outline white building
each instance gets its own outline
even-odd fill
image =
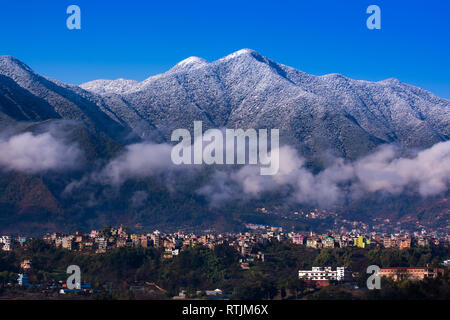
[[[0,248],[5,251],[11,251],[12,247],[11,238],[10,236],[1,236],[0,239]]]
[[[72,237],[64,237],[62,240],[61,244],[62,248],[69,250],[72,250],[72,245],[73,241]]]
[[[331,267],[324,267],[326,268],[318,267],[313,267],[312,270],[299,270],[298,275],[299,279],[318,281],[334,280],[335,281],[345,281],[349,280],[350,276],[350,272],[344,267],[338,267],[333,271]]]
[[[100,238],[96,238],[95,241],[96,242],[98,246],[97,253],[105,253],[107,249],[107,239],[106,239],[102,237]]]

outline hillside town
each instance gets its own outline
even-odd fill
[[[321,234],[310,232],[285,232],[282,227],[251,224],[245,225],[248,231],[239,233],[210,233],[198,234],[182,232],[166,233],[157,230],[150,233],[135,233],[123,226],[117,228],[109,227],[99,230],[93,230],[89,233],[77,232],[71,234],[55,233],[47,234],[40,238],[30,238],[14,235],[0,235],[0,249],[5,253],[19,250],[33,240],[38,240],[55,249],[74,254],[100,257],[121,249],[151,248],[159,252],[161,259],[169,263],[184,252],[196,248],[214,249],[221,246],[231,247],[238,257],[238,267],[243,273],[260,263],[271,263],[272,256],[261,249],[276,243],[284,244],[313,252],[326,249],[333,250],[343,248],[366,251],[376,249],[408,250],[412,248],[442,248],[447,251],[450,246],[450,237],[430,234],[425,231],[412,233],[404,232],[396,234],[364,233],[356,229],[343,233],[332,232]],[[309,269],[299,269],[292,276],[305,282],[311,292],[317,288],[346,283],[353,288],[358,288],[355,281],[362,273],[353,271],[349,266],[335,265],[333,270],[331,265],[316,265]],[[34,262],[31,258],[22,258],[17,281],[19,287],[39,289],[44,296],[53,293],[61,295],[73,293],[90,296],[96,292],[106,292],[104,288],[94,290],[89,282],[82,282],[79,288],[73,289],[68,288],[64,280],[48,275],[44,283],[30,280],[29,274],[33,274]],[[394,267],[388,266],[380,269],[380,276],[397,281],[405,279],[422,280],[429,278],[434,279],[444,274],[444,270],[450,266],[450,260],[445,256],[443,260],[439,260],[440,267],[426,265],[420,266]],[[218,288],[211,288],[206,290],[187,293],[185,289],[170,298],[181,299],[196,297],[205,297],[209,299],[228,299],[231,293]],[[130,283],[127,290],[136,295],[149,291],[161,295],[167,292],[154,282],[143,281],[136,283]]]
[[[125,247],[159,248],[165,250],[164,257],[169,259],[177,255],[185,248],[199,245],[211,248],[224,243],[234,247],[239,251],[244,259],[257,259],[264,260],[264,252],[254,252],[253,248],[256,244],[274,240],[281,242],[290,242],[294,244],[316,249],[327,248],[342,248],[347,247],[370,248],[375,247],[405,249],[415,247],[437,246],[442,245],[446,247],[450,247],[450,234],[442,235],[430,234],[425,231],[412,233],[408,232],[393,234],[381,234],[376,232],[364,233],[356,229],[343,233],[331,233],[318,234],[311,232],[284,232],[283,227],[246,224],[248,232],[236,233],[225,233],[221,234],[211,233],[202,234],[186,233],[181,231],[173,233],[163,233],[157,230],[151,233],[138,234],[130,232],[127,227],[109,228],[102,230],[93,230],[89,233],[76,232],[72,234],[55,233],[43,235],[42,239],[55,247],[73,251],[87,251],[101,254],[111,249]],[[27,237],[7,235],[1,235],[0,240],[0,248],[4,251],[11,251],[16,246],[21,246],[27,241]]]

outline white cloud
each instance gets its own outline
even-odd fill
[[[365,189],[366,191],[373,192],[382,190],[394,194],[399,194],[405,191],[408,186],[414,188],[423,196],[429,196],[438,194],[447,191],[450,183],[450,141],[439,143],[428,149],[418,152],[413,158],[406,158],[398,157],[396,148],[392,146],[387,146],[383,147],[372,155],[361,159],[355,165],[355,170],[358,181],[357,185]]]
[[[139,143],[127,146],[126,151],[121,155],[106,165],[97,179],[106,180],[107,183],[114,184],[121,184],[128,179],[132,178],[147,177],[175,168],[175,166],[171,160],[171,146],[167,144],[156,144],[148,142],[143,143]]]
[[[0,167],[6,170],[16,170],[30,173],[34,173],[51,170],[58,171],[66,170],[75,168],[79,163],[82,153],[76,144],[68,144],[55,138],[52,134],[48,132],[36,135],[28,132],[4,138],[0,138]]]
[[[214,207],[230,200],[245,200],[261,198],[265,192],[281,192],[289,195],[282,201],[291,201],[296,203],[316,205],[322,207],[328,207],[341,203],[347,199],[354,199],[366,194],[384,192],[394,195],[412,191],[424,196],[432,196],[448,191],[450,183],[450,141],[439,143],[428,149],[416,153],[408,157],[402,154],[400,149],[390,145],[383,146],[366,156],[354,162],[348,162],[340,158],[334,159],[327,168],[318,173],[313,173],[306,165],[306,161],[293,147],[284,146],[279,149],[279,172],[272,176],[262,176],[258,165],[238,166],[238,169],[224,165],[215,167],[212,174],[208,173],[208,182],[198,186],[197,193],[206,197]],[[80,181],[70,184],[65,190],[69,192],[74,188],[79,188],[90,181],[104,184],[119,185],[128,179],[164,175],[166,186],[173,191],[179,191],[186,180],[197,178],[207,166],[184,165],[180,166],[174,165],[171,160],[172,145],[147,142],[129,145],[123,154],[110,162],[99,171]]]
[[[298,203],[315,205],[327,207],[337,204],[348,197],[352,199],[361,195],[381,191],[395,195],[411,190],[423,196],[431,196],[440,194],[449,190],[450,180],[450,141],[439,143],[428,149],[421,151],[410,157],[401,156],[399,149],[391,145],[382,146],[373,153],[352,163],[346,162],[342,159],[336,159],[332,165],[317,174],[313,174],[310,170],[305,167],[305,159],[299,156],[296,150],[289,146],[280,147],[280,169],[277,175],[271,176],[260,176],[258,166],[245,166],[234,172],[224,172],[214,175],[209,184],[201,188],[199,193],[206,196],[211,202],[235,199],[258,198],[262,196],[264,192],[275,192],[286,186],[292,190],[290,200]],[[224,192],[224,186],[235,185],[233,192],[228,186]]]

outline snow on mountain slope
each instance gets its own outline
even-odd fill
[[[116,80],[96,80],[82,84],[80,87],[88,91],[100,94],[112,93],[121,94],[134,88],[139,82],[134,80],[118,79]]]
[[[129,126],[124,123],[120,124],[112,119],[89,97],[84,97],[76,92],[81,89],[77,86],[67,85],[58,81],[46,78],[37,74],[30,68],[22,62],[10,56],[0,56],[0,91],[1,97],[4,101],[0,106],[0,110],[9,115],[12,120],[19,120],[38,121],[61,118],[81,121],[93,131],[118,139],[129,132]]]
[[[202,67],[207,65],[208,63],[206,60],[198,57],[192,56],[180,62],[171,69],[171,72],[186,71],[192,70],[193,69]]]
[[[340,156],[355,158],[370,151],[379,144],[397,142],[410,147],[428,147],[439,141],[448,140],[450,136],[450,102],[419,88],[405,84],[393,79],[377,82],[355,80],[336,74],[314,76],[275,62],[250,49],[243,49],[216,61],[209,63],[202,59],[194,57],[186,59],[164,74],[151,77],[120,94],[120,104],[115,94],[107,93],[102,95],[111,110],[120,109],[123,115],[123,104],[137,112],[143,120],[150,122],[168,138],[175,128],[192,128],[193,120],[203,120],[206,127],[277,128],[281,129],[281,138],[298,147],[306,154],[315,156],[330,151]],[[126,120],[131,127],[138,125]]]
[[[426,148],[438,142],[450,139],[450,101],[436,96],[422,89],[392,79],[376,82],[353,80],[338,74],[315,76],[275,62],[250,49],[242,49],[212,63],[197,57],[191,57],[182,61],[165,73],[150,77],[142,82],[131,80],[97,80],[78,86],[68,85],[39,76],[21,62],[11,57],[0,57],[0,64],[0,95],[4,101],[2,117],[8,117],[16,113],[18,118],[42,118],[49,117],[52,112],[63,118],[80,119],[110,130],[116,126],[131,128],[142,137],[154,137],[155,132],[169,141],[172,130],[180,128],[192,129],[194,120],[203,120],[205,128],[279,128],[282,142],[294,145],[307,157],[318,158],[330,152],[338,156],[354,159],[368,153],[380,144],[395,142],[412,148]],[[18,95],[11,95],[12,81],[23,90],[30,93],[29,98],[38,97],[40,102],[33,110],[32,103],[18,99]],[[17,101],[10,103],[12,97]]]

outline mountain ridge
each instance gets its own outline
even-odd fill
[[[205,128],[279,128],[284,143],[293,145],[308,158],[315,159],[330,151],[337,156],[354,159],[366,154],[381,144],[396,142],[407,147],[426,148],[438,142],[450,139],[450,101],[436,96],[423,89],[403,83],[394,78],[373,82],[362,80],[354,80],[339,74],[315,76],[276,62],[251,49],[242,49],[210,63],[199,57],[188,57],[163,74],[152,76],[140,82],[133,80],[94,80],[79,86],[67,84],[40,76],[25,64],[10,56],[0,56],[0,74],[6,84],[8,78],[40,100],[38,110],[45,113],[27,120],[43,120],[56,116],[83,121],[89,126],[100,129],[115,140],[120,140],[117,132],[132,132],[143,140],[157,136],[169,142],[172,130],[180,128],[192,129],[193,121],[202,120]],[[15,113],[24,114],[18,108],[6,111],[6,117]]]
[[[97,79],[85,82],[79,85],[83,89],[97,93],[119,93],[115,91],[107,91],[101,90],[100,85],[104,82],[105,87],[110,83],[118,82],[116,83],[124,82],[135,83],[133,84],[138,85],[149,81],[156,77],[157,78],[169,72],[178,71],[177,67],[184,66],[195,65],[201,67],[207,66],[219,62],[228,60],[245,54],[253,56],[257,60],[262,61],[266,60],[307,76],[318,78],[337,77],[348,79],[353,81],[357,81],[369,83],[379,83],[388,82],[401,83],[398,79],[393,77],[377,81],[372,81],[360,79],[353,79],[339,73],[332,73],[321,75],[316,75],[308,74],[302,71],[286,65],[277,63],[270,59],[263,56],[258,52],[252,49],[244,48],[246,49],[241,49],[226,56],[218,59],[212,62],[209,62],[205,59],[195,56],[191,56],[177,63],[172,68],[165,72],[147,77],[146,79],[139,81],[132,79],[121,78],[115,79]],[[96,87],[91,88],[90,84],[94,83],[98,81],[100,92],[98,92]],[[137,90],[134,88],[127,90],[120,90],[120,93],[124,93],[131,90]]]
[[[123,79],[109,80],[95,80],[79,86],[71,85],[39,75],[24,63],[10,56],[0,56],[0,123],[3,128],[17,127],[18,135],[27,132],[37,135],[57,126],[56,138],[68,138],[61,145],[76,143],[86,156],[85,166],[73,172],[26,174],[0,169],[1,187],[5,191],[0,198],[0,229],[17,230],[28,228],[30,221],[36,230],[59,226],[70,228],[98,226],[107,223],[137,223],[165,227],[209,225],[232,211],[238,215],[229,219],[241,225],[247,213],[252,217],[254,207],[279,207],[279,196],[248,203],[239,202],[222,210],[209,207],[206,199],[196,192],[200,184],[211,179],[211,171],[205,170],[193,181],[176,181],[176,185],[184,185],[183,191],[175,192],[156,176],[128,179],[119,190],[114,186],[107,186],[85,178],[102,170],[104,164],[127,152],[131,144],[147,145],[148,141],[169,143],[172,130],[181,128],[192,129],[194,121],[203,121],[203,128],[280,129],[280,143],[294,147],[307,162],[308,169],[318,172],[326,168],[330,154],[350,162],[372,152],[382,145],[391,143],[418,150],[426,149],[440,142],[450,140],[450,101],[436,96],[427,91],[392,78],[376,82],[354,80],[339,74],[315,76],[275,62],[250,49],[244,49],[212,62],[196,57],[187,58],[164,73],[150,77],[141,82]],[[386,217],[397,216],[411,199],[407,198],[387,208],[383,199],[366,208],[359,205],[354,208],[354,213],[364,209],[368,216],[385,205]],[[137,193],[149,195],[141,207],[130,207],[131,200]],[[71,183],[81,184],[80,190],[68,196],[64,191]],[[443,209],[438,206],[435,212],[445,218],[447,203]],[[0,138],[9,139],[10,133],[5,129]],[[429,203],[440,202],[438,197]]]
[[[302,152],[309,156],[313,153],[322,153],[330,149],[337,155],[354,159],[372,150],[382,143],[398,142],[408,147],[428,147],[439,141],[448,140],[450,123],[448,112],[450,101],[436,96],[429,92],[391,78],[376,82],[354,80],[339,74],[315,76],[275,62],[250,49],[244,49],[212,62],[201,60],[200,65],[193,68],[180,68],[176,66],[165,73],[150,77],[134,85],[130,90],[119,93],[106,93],[101,95],[106,104],[119,113],[124,113],[123,107],[116,103],[118,98],[141,115],[142,120],[151,122],[168,139],[172,130],[178,128],[192,129],[193,120],[202,120],[207,128],[224,126],[247,128],[278,127],[284,135],[287,143],[296,145]],[[362,137],[356,148],[352,148],[347,140]],[[413,138],[410,134],[411,130],[420,133]],[[137,123],[127,122],[130,127],[135,127]],[[198,58],[187,58],[195,64]],[[342,132],[342,136],[336,136],[336,132]]]

